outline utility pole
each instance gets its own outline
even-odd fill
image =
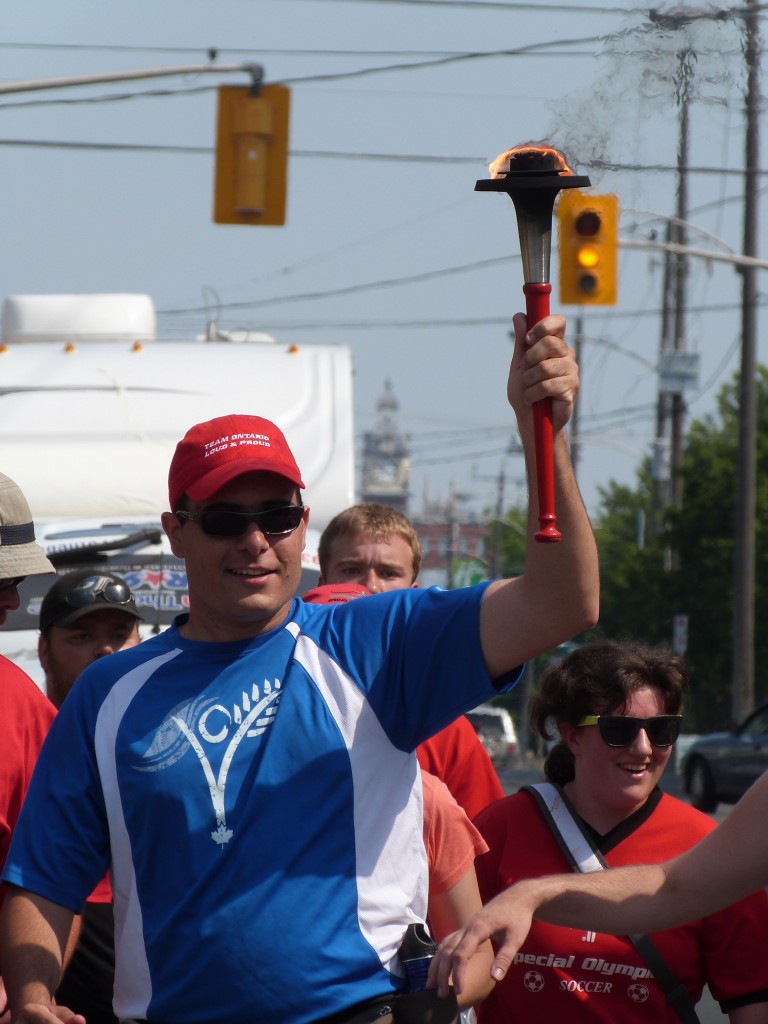
[[[756,324],[757,272],[754,266],[743,265],[740,269],[742,276],[742,336],[739,387],[739,430],[736,478],[736,512],[734,554],[734,599],[732,683],[732,715],[735,721],[740,720],[754,708],[754,632],[757,411]],[[759,67],[760,49],[757,6],[754,0],[747,0],[747,10],[744,14],[744,46],[747,76],[745,107],[746,131],[745,145],[743,254],[749,258],[757,255],[760,83]]]
[[[667,250],[664,267],[657,425],[653,469],[653,503],[659,514],[667,503],[678,509],[683,505],[683,484],[682,471],[686,407],[682,369],[685,364],[687,291],[690,259],[685,251],[687,244],[689,137],[689,112],[696,55],[689,45],[679,50],[675,87],[675,99],[680,113],[677,164],[676,218],[667,222],[667,242],[680,247],[680,251]],[[680,30],[700,16],[690,8],[681,8],[663,12],[651,11],[650,18],[666,30]],[[675,565],[675,556],[668,544],[664,550],[664,569],[669,572]]]
[[[654,530],[663,509],[669,501],[670,467],[670,445],[667,435],[667,427],[670,417],[670,396],[666,390],[659,386],[657,405],[656,429],[652,469],[654,522],[653,526]],[[662,304],[660,350],[661,359],[672,348],[673,324],[672,254],[666,249],[663,258]],[[671,220],[666,220],[665,235],[667,245],[673,241]]]
[[[680,52],[677,85],[677,100],[680,111],[680,127],[678,151],[677,219],[673,225],[673,240],[684,247],[687,242],[686,222],[688,211],[689,114],[691,86],[695,56],[689,47]],[[674,391],[671,396],[671,495],[673,507],[682,508],[683,496],[682,469],[684,439],[684,421],[686,409],[683,391]],[[689,258],[685,253],[678,253],[674,262],[674,289],[675,307],[673,345],[674,352],[684,352],[686,348],[686,323],[687,285],[689,270]]]

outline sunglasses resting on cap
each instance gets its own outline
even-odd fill
[[[112,573],[89,570],[80,570],[61,575],[43,598],[40,609],[39,621],[40,629],[44,632],[53,626],[64,627],[70,626],[87,614],[107,609],[119,610],[140,621],[142,617],[136,606],[134,597],[126,581]]]
[[[682,715],[661,715],[648,718],[641,718],[619,715],[586,715],[576,724],[580,727],[597,725],[602,739],[608,746],[618,748],[630,746],[636,739],[641,729],[645,731],[652,745],[658,747],[669,747],[676,741],[680,733],[682,719]]]

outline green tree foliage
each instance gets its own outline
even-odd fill
[[[488,544],[491,563],[497,564],[496,551],[497,544],[500,548],[499,567],[499,579],[520,575],[524,572],[527,531],[527,513],[525,508],[510,507],[503,519],[491,518],[489,522]]]
[[[736,383],[729,383],[719,394],[716,414],[690,424],[683,461],[683,508],[654,512],[652,484],[648,464],[641,469],[635,490],[612,483],[601,491],[601,508],[597,531],[601,557],[602,596],[600,630],[604,636],[641,638],[653,643],[671,645],[673,616],[679,612],[689,615],[687,658],[693,670],[688,727],[703,731],[721,728],[730,721],[733,626],[733,576],[736,464],[738,437],[738,393]],[[761,368],[759,377],[756,551],[756,645],[755,656],[756,700],[768,699],[768,633],[763,627],[768,617],[768,370]],[[637,525],[645,519],[644,542]]]
[[[513,506],[509,508],[502,520],[494,519],[492,513],[486,512],[489,517],[488,544],[489,562],[495,562],[495,542],[498,541],[500,552],[500,575],[503,579],[524,573],[528,530],[527,509]],[[493,703],[506,708],[513,714],[522,747],[537,746],[536,742],[529,738],[527,724],[527,709],[528,683],[535,689],[536,681],[552,660],[564,656],[574,645],[589,642],[594,633],[584,633],[575,638],[573,643],[565,644],[558,648],[542,653],[534,661],[530,678],[522,681],[509,692],[493,698]]]

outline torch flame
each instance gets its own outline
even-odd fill
[[[489,172],[492,179],[508,175],[513,169],[513,164],[522,157],[549,158],[552,164],[552,168],[558,175],[573,175],[572,171],[566,162],[562,153],[548,145],[541,143],[526,143],[514,147],[499,155],[489,166]]]

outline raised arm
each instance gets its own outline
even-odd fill
[[[66,908],[21,889],[10,887],[0,915],[0,963],[12,1017],[14,1024],[43,1024],[60,1020],[68,1024],[84,1024],[85,1019],[65,1007],[54,1006],[53,996],[60,979],[65,952],[74,914]]]
[[[456,932],[442,942],[430,974],[430,981],[446,992],[451,973],[457,992],[461,990],[468,962],[479,945],[491,937],[500,945],[490,973],[495,980],[503,978],[528,932],[533,916],[553,924],[616,934],[631,934],[662,930],[716,912],[768,884],[768,772],[753,785],[723,823],[689,851],[663,864],[612,869],[587,875],[568,874],[521,881],[490,901],[463,931]]]
[[[525,573],[520,578],[494,582],[486,591],[481,611],[480,627],[484,656],[492,677],[501,675],[544,650],[553,647],[595,624],[598,615],[599,589],[598,559],[594,536],[573,474],[564,429],[571,416],[579,384],[578,370],[573,352],[565,342],[565,320],[558,316],[547,317],[527,332],[525,315],[515,315],[515,345],[508,381],[508,398],[514,410],[525,454],[529,489],[529,518]],[[563,538],[557,543],[538,543],[532,538],[538,527],[537,512],[537,490],[532,407],[538,399],[552,398],[554,441],[555,497],[558,528]]]

